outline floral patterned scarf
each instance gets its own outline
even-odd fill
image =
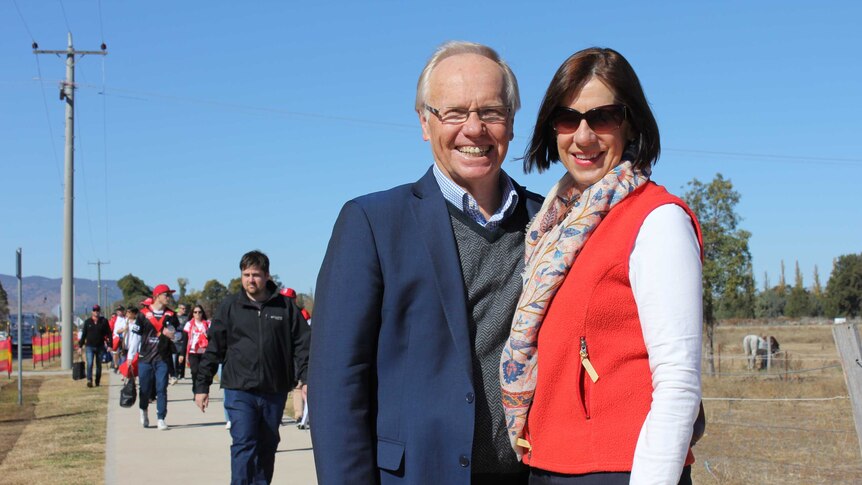
[[[620,164],[582,193],[575,187],[573,179],[567,172],[551,190],[543,206],[526,231],[524,287],[516,309],[509,338],[502,352],[500,373],[503,405],[511,444],[520,460],[522,447],[517,442],[522,436],[528,412],[534,396],[538,366],[538,333],[550,303],[563,282],[575,259],[594,230],[612,208],[649,179],[649,171],[633,170],[630,152],[626,151]]]

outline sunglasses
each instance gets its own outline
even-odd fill
[[[199,310],[195,310],[194,309],[193,314],[200,314],[203,312]]]
[[[620,127],[627,117],[627,109],[625,105],[617,104],[611,104],[594,108],[582,113],[574,109],[565,107],[557,107],[554,111],[552,117],[552,127],[556,133],[566,135],[571,134],[577,131],[580,125],[582,120],[586,120],[591,130],[597,133],[608,133]]]

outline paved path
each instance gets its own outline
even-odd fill
[[[208,411],[203,413],[194,405],[190,382],[187,378],[168,388],[168,413],[166,419],[169,429],[162,432],[156,428],[155,403],[150,405],[149,412],[151,427],[146,429],[140,425],[138,402],[131,408],[120,408],[119,395],[123,378],[110,372],[106,448],[105,483],[127,485],[143,484],[150,485],[173,484],[225,484],[230,482],[230,433],[225,429],[221,391],[216,384],[212,386]],[[276,456],[273,484],[316,485],[310,435],[308,431],[298,430],[294,424],[285,424],[281,429],[281,441]]]

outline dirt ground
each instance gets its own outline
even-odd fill
[[[862,483],[862,457],[852,415],[852,410],[830,324],[805,326],[718,327],[716,333],[716,369],[722,372],[714,377],[706,376],[708,367],[704,362],[703,394],[707,420],[707,434],[693,450],[697,461],[693,467],[693,480],[699,484],[721,483],[726,484],[809,484]],[[769,371],[748,371],[741,344],[744,335],[775,335],[786,355],[778,355]]]

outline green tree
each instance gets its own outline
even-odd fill
[[[300,308],[306,309],[309,313],[313,313],[314,301],[314,297],[312,292],[307,293],[297,293],[297,303]]]
[[[750,316],[754,316],[754,287],[748,243],[751,233],[738,228],[740,217],[734,210],[741,197],[733,188],[731,181],[724,178],[719,173],[708,185],[694,179],[688,183],[689,190],[684,194],[684,199],[697,216],[702,228],[704,257],[703,270],[703,312],[707,335],[709,371],[710,375],[715,374],[714,355],[714,332],[718,313]]]
[[[130,273],[118,280],[117,285],[123,293],[123,299],[125,306],[138,306],[141,301],[151,296],[152,294],[152,289],[145,284],[143,280],[135,276]]]
[[[184,277],[178,277],[177,280],[178,289],[176,297],[176,301],[179,302],[185,303],[184,301],[186,294],[189,280]]]
[[[776,318],[784,315],[784,311],[786,304],[786,297],[778,290],[777,286],[758,293],[756,300],[755,315],[758,318]]]
[[[203,306],[208,315],[213,316],[215,312],[222,300],[229,295],[228,289],[216,279],[213,279],[206,282],[202,291],[201,291],[199,304]]]
[[[783,294],[786,290],[785,267],[783,259],[782,261],[781,259],[780,274],[778,286],[778,291]]]
[[[279,290],[280,289],[284,287],[284,285],[277,274],[271,274],[270,278]]]
[[[201,292],[194,290],[189,290],[183,297],[178,303],[182,303],[186,305],[189,310],[190,311],[194,305],[198,304],[201,300]]]
[[[826,286],[826,314],[831,317],[844,316],[854,317],[862,314],[862,253],[843,255],[835,260],[831,274]]]
[[[815,264],[813,275],[813,284],[810,297],[811,305],[811,316],[822,316],[824,312],[825,304],[824,294],[820,280],[818,266]]]
[[[811,309],[810,295],[803,285],[803,277],[799,267],[798,261],[796,261],[795,272],[795,282],[793,287],[790,291],[785,309],[785,315],[792,318],[796,318],[810,315]]]
[[[242,288],[241,277],[237,277],[232,279],[231,279],[228,285],[228,290],[230,294],[237,294],[241,292]]]

